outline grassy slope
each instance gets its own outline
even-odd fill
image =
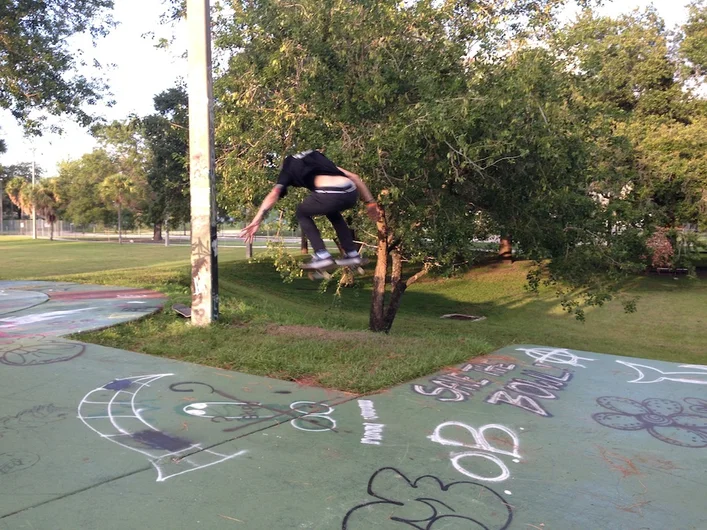
[[[666,276],[636,279],[629,292],[640,295],[638,314],[624,314],[618,302],[590,311],[584,324],[564,315],[550,292],[534,297],[523,290],[526,263],[517,263],[510,267],[483,268],[455,280],[429,280],[409,288],[390,336],[367,333],[369,294],[367,287],[346,290],[340,303],[331,294],[320,294],[316,283],[303,279],[284,285],[270,265],[241,262],[242,248],[220,253],[221,322],[208,329],[191,328],[170,310],[144,320],[81,336],[82,340],[257,374],[304,381],[356,392],[369,392],[396,384],[509,344],[529,343],[689,363],[707,364],[707,281]],[[188,249],[145,245],[123,245],[10,241],[0,237],[0,279],[51,278],[96,283],[152,287],[168,293],[172,302],[189,303]],[[486,320],[478,322],[439,320],[441,314],[457,312],[487,316]]]

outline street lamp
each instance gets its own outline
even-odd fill
[[[3,181],[3,177],[0,176],[0,234],[1,236],[4,232],[4,217],[3,206],[4,198]]]
[[[31,148],[33,156],[32,159],[32,238],[36,240],[37,238],[36,214],[35,191],[35,158],[36,148]]]

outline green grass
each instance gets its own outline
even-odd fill
[[[353,392],[374,392],[510,344],[528,343],[695,364],[707,364],[707,280],[657,276],[636,278],[624,295],[639,295],[638,312],[626,315],[618,301],[588,311],[585,324],[564,314],[550,291],[534,296],[523,290],[528,264],[519,261],[512,266],[483,267],[455,280],[426,280],[409,288],[390,335],[366,332],[370,292],[365,278],[362,286],[345,290],[341,300],[319,292],[319,285],[304,278],[285,285],[270,264],[242,262],[243,249],[230,249],[219,254],[221,320],[207,329],[196,329],[168,310],[147,319],[80,336],[85,341],[256,374],[300,381]],[[49,242],[0,238],[0,279],[57,279],[90,283],[146,287],[164,291],[173,302],[189,303],[189,248],[167,248],[163,246]],[[463,313],[487,316],[485,321],[471,322],[439,319],[444,313]]]

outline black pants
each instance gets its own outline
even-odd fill
[[[320,215],[324,215],[328,218],[335,230],[340,243],[345,252],[351,252],[356,250],[351,231],[340,212],[351,208],[356,204],[358,197],[358,190],[344,192],[336,191],[336,188],[324,188],[319,191],[313,191],[299,206],[296,211],[296,216],[303,232],[310,242],[314,251],[322,251],[326,249],[320,233],[312,217]]]

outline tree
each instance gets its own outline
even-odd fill
[[[122,244],[122,209],[133,204],[139,193],[139,188],[130,176],[119,173],[107,177],[101,184],[100,189],[101,197],[106,201],[116,205],[118,214],[118,228],[119,244]]]
[[[597,194],[618,187],[618,177],[600,181],[585,175],[600,122],[583,125],[600,111],[582,104],[564,66],[527,44],[553,26],[552,13],[562,2],[498,2],[482,4],[463,2],[299,2],[296,8],[274,0],[234,5],[235,18],[225,25],[216,43],[232,51],[227,72],[218,82],[217,132],[222,153],[219,160],[223,174],[222,195],[255,201],[266,189],[285,154],[311,147],[326,147],[326,154],[342,166],[360,173],[379,197],[384,213],[374,231],[357,215],[353,223],[361,237],[374,246],[376,255],[369,327],[375,331],[389,331],[406,289],[431,269],[454,266],[469,259],[473,238],[503,229],[540,263],[538,270],[552,283],[568,281],[570,289],[587,288],[584,303],[599,304],[607,300],[617,280],[636,270],[645,249],[632,200],[614,201],[609,208],[598,201]],[[676,89],[639,102],[647,110],[668,106],[681,92]],[[566,308],[581,317],[579,302],[568,293],[564,301]],[[614,99],[630,102],[631,91],[618,90]],[[243,205],[232,198],[234,208]],[[519,189],[521,200],[512,195]]]
[[[146,149],[149,153],[146,165],[146,176],[149,198],[146,210],[147,218],[155,227],[154,240],[161,240],[161,226],[168,221],[173,226],[190,220],[188,157],[188,99],[185,87],[177,86],[154,96],[154,105],[157,113],[140,119],[141,133],[144,137]]]
[[[707,75],[707,2],[704,0],[698,0],[689,5],[689,14],[687,22],[682,29],[684,37],[680,45],[680,51],[682,56],[686,59],[691,69],[691,75],[702,76]]]
[[[574,59],[576,88],[595,111],[594,123],[603,122],[604,137],[597,139],[595,145],[604,144],[603,152],[596,152],[606,173],[623,173],[612,193],[604,194],[605,200],[614,200],[621,194],[628,195],[643,213],[645,231],[649,235],[657,226],[669,229],[676,244],[675,229],[687,223],[700,224],[704,222],[705,198],[704,167],[705,163],[704,118],[707,107],[689,88],[689,79],[680,77],[680,57],[694,57],[693,73],[699,64],[700,20],[700,11],[695,3],[691,8],[691,16],[683,31],[684,37],[676,54],[671,52],[671,43],[662,21],[652,9],[613,19],[595,16],[589,11],[563,35],[561,50]],[[601,175],[594,174],[597,181],[602,181]]]
[[[23,215],[28,215],[32,212],[31,184],[20,177],[14,177],[7,182],[5,190],[10,200],[20,211]]]
[[[37,215],[44,219],[50,223],[50,240],[53,240],[54,234],[54,228],[60,204],[60,196],[58,192],[56,179],[46,179],[39,182],[31,194],[32,199],[35,205]]]
[[[80,159],[61,163],[57,180],[58,190],[62,199],[62,218],[78,226],[86,226],[92,223],[106,223],[111,218],[111,209],[107,208],[100,191],[100,186],[106,178],[120,172],[120,168],[105,150],[97,149],[90,153],[83,155]]]
[[[0,178],[6,183],[18,176],[28,182],[32,181],[32,163],[23,163],[6,166],[0,166]],[[3,192],[2,202],[3,200],[3,211],[12,211],[10,207],[15,205]],[[43,171],[40,166],[35,166],[35,177],[39,176],[41,178]],[[21,218],[22,212],[18,207],[17,212],[18,218]]]
[[[31,117],[32,111],[42,109],[53,115],[69,114],[85,125],[92,121],[84,106],[95,104],[101,97],[106,88],[101,81],[87,78],[77,70],[86,64],[86,59],[69,50],[67,38],[78,33],[89,33],[94,39],[106,35],[114,24],[108,11],[113,8],[113,0],[0,0],[0,98],[0,108],[9,109],[13,116],[25,125],[28,132],[37,133],[41,132],[41,120]]]

